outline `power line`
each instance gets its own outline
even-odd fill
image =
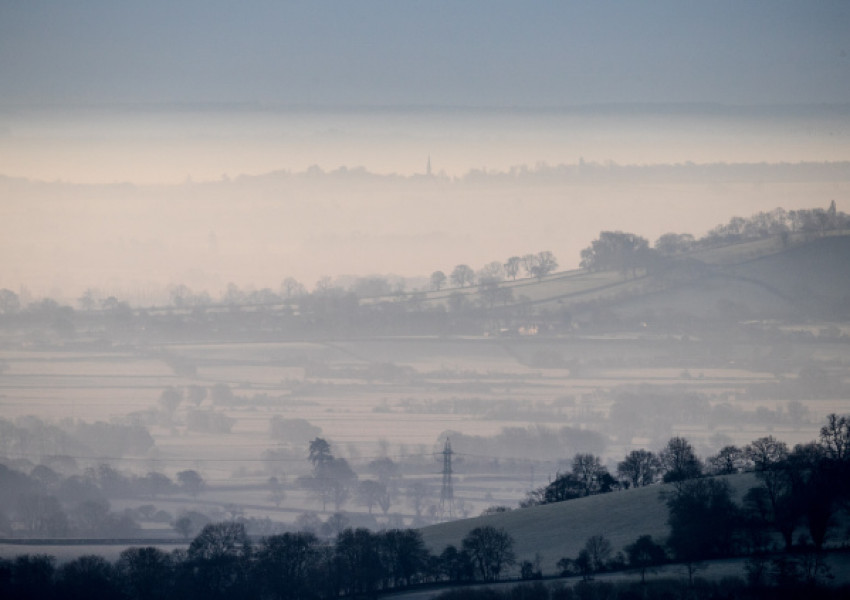
[[[121,457],[99,456],[73,456],[65,454],[50,454],[26,452],[16,452],[15,457],[42,458],[49,456],[59,456],[84,461],[108,461],[147,462],[170,462],[174,463],[193,462],[287,462],[295,463],[307,462],[309,458],[281,458],[261,457],[251,458],[233,458],[187,457],[183,458],[165,457]],[[382,455],[354,457],[345,459],[350,462],[369,460],[376,460],[382,458],[389,458],[395,460],[402,460],[408,458],[433,457],[442,453],[424,453],[420,454],[395,455],[391,456]]]
[[[21,452],[14,452],[15,457],[41,459],[47,456],[60,456],[82,461],[119,462],[134,462],[187,463],[197,462],[206,463],[302,463],[307,462],[308,458],[266,457],[260,456],[252,458],[172,457],[90,456],[73,456],[68,454]],[[448,470],[446,464],[446,448],[442,451],[438,452],[396,455],[381,455],[363,456],[344,458],[349,462],[371,461],[386,458],[396,461],[408,459],[430,457],[434,458],[443,457],[443,473],[453,474],[452,460],[449,458]],[[473,454],[453,451],[447,442],[449,455],[472,458],[483,460],[503,460],[526,463],[557,463],[550,459],[516,458],[512,457]],[[267,448],[273,452],[275,448]],[[14,458],[9,455],[5,458]]]

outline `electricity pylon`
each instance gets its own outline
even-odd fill
[[[452,471],[452,455],[453,453],[449,439],[447,437],[443,452],[443,460],[442,483],[439,506],[440,515],[442,519],[453,519],[453,507],[454,501],[453,494]]]

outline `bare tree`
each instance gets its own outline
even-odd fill
[[[475,273],[472,268],[465,264],[460,264],[454,268],[450,276],[452,283],[460,287],[464,287],[467,285],[472,285],[475,280]]]
[[[421,518],[423,509],[427,503],[433,496],[433,492],[428,484],[418,481],[407,486],[406,491],[406,496],[411,507],[414,511],[417,518]]]
[[[716,455],[709,457],[706,461],[707,466],[711,474],[718,475],[722,475],[738,473],[746,467],[749,462],[749,460],[744,450],[734,445],[726,445],[718,451]]]
[[[534,270],[536,262],[536,255],[532,254],[524,254],[520,259],[522,266],[528,277],[534,276]]]
[[[379,482],[374,480],[362,480],[357,487],[357,499],[360,504],[367,507],[369,514],[372,514],[372,508],[376,505],[381,507],[386,506],[387,508],[384,512],[389,509],[389,504],[388,499],[389,495],[386,486]]]
[[[586,496],[599,491],[602,485],[603,477],[608,474],[606,469],[601,464],[599,457],[588,453],[579,453],[574,456],[572,466],[572,475],[578,483],[582,491],[582,495]]]
[[[772,436],[766,436],[753,441],[744,450],[745,455],[754,464],[756,471],[766,471],[771,469],[788,457],[788,450],[787,445],[783,442],[778,440]]]
[[[631,272],[634,277],[638,268],[646,266],[650,253],[649,245],[647,240],[635,234],[618,231],[603,231],[597,240],[593,241],[590,246],[581,251],[581,267],[592,271],[609,270],[619,270],[624,276]]]
[[[793,544],[793,533],[800,518],[799,507],[793,494],[793,478],[788,462],[789,453],[786,444],[770,436],[766,436],[750,443],[744,450],[746,457],[752,462],[761,485],[748,491],[744,498],[745,507],[753,514],[757,515],[766,523],[773,527],[782,535],[787,550]]]
[[[584,549],[587,553],[590,563],[589,565],[592,573],[597,573],[605,570],[607,563],[611,556],[612,552],[612,546],[609,540],[599,533],[587,539]]]
[[[306,289],[304,285],[300,283],[292,277],[286,277],[281,284],[281,293],[284,299],[289,300],[302,296],[306,294]]]
[[[827,424],[822,427],[820,431],[820,443],[828,457],[837,460],[847,460],[850,456],[850,417],[846,416],[838,416],[833,413],[827,416]]]
[[[685,438],[676,436],[670,439],[665,447],[659,454],[659,459],[664,471],[663,481],[668,482],[678,482],[698,477],[702,474],[702,466],[694,451],[693,447]]]
[[[122,551],[116,564],[117,570],[128,589],[130,598],[147,599],[166,598],[172,595],[170,588],[172,581],[171,575],[173,566],[171,555],[155,547],[149,546],[130,548]]]
[[[517,256],[509,257],[503,266],[505,274],[513,280],[515,281],[522,263],[522,259]]]
[[[323,510],[327,509],[328,502],[332,502],[337,512],[347,502],[351,494],[352,485],[357,481],[357,476],[344,458],[335,458],[331,457],[314,463],[313,475],[299,478],[300,485],[306,489],[322,502]]]
[[[446,284],[447,278],[444,272],[439,270],[433,272],[430,277],[430,284],[432,289],[439,291]]]
[[[659,474],[660,470],[660,464],[658,458],[653,452],[643,449],[631,451],[617,466],[617,473],[620,478],[628,482],[633,487],[639,487],[651,484],[655,481]]]
[[[195,567],[192,575],[200,593],[205,597],[213,598],[230,596],[237,590],[246,589],[248,574],[248,562],[251,552],[251,544],[243,524],[234,522],[225,522],[205,526],[198,536],[191,542],[186,555]]]
[[[655,567],[664,563],[666,559],[666,553],[663,546],[657,543],[648,535],[642,535],[633,542],[625,547],[626,554],[631,568],[639,570],[641,575],[641,583],[645,583],[645,576],[647,571],[651,570]]]
[[[667,545],[676,560],[685,564],[692,584],[694,573],[705,559],[721,556],[728,556],[733,551],[739,520],[739,510],[732,497],[731,487],[727,481],[717,478],[701,478],[681,482],[667,497],[669,535]]]
[[[467,552],[484,580],[497,580],[503,568],[514,564],[515,560],[513,549],[514,539],[503,529],[497,529],[491,526],[473,528],[462,541],[462,548]]]
[[[367,467],[370,472],[386,487],[388,495],[391,499],[397,496],[399,492],[399,487],[402,477],[398,464],[388,457],[383,457],[374,460],[369,463]]]
[[[502,280],[504,276],[504,267],[500,262],[496,261],[486,264],[479,272],[478,277],[479,281],[492,281],[497,282]]]
[[[692,249],[695,245],[695,239],[693,235],[689,234],[666,233],[659,237],[655,242],[654,247],[656,251],[665,256],[671,256],[679,253],[683,253]]]
[[[316,566],[320,558],[320,546],[319,541],[314,534],[305,532],[293,533],[285,533],[264,538],[256,555],[256,572],[263,588],[269,591],[268,597],[278,600],[295,600],[301,598],[312,597],[316,583],[314,579]]]
[[[541,279],[558,268],[557,260],[551,251],[542,251],[533,257],[532,275],[539,279]]]

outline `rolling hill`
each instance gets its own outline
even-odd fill
[[[646,272],[639,271],[637,277],[627,277],[615,271],[592,272],[577,270],[554,273],[540,280],[528,279],[502,282],[500,286],[512,290],[513,301],[494,310],[508,311],[512,307],[524,304],[551,311],[568,311],[574,320],[581,320],[601,309],[614,311],[617,315],[631,317],[660,314],[702,319],[747,320],[816,318],[821,319],[846,318],[850,301],[850,234],[846,231],[811,239],[799,236],[783,242],[778,236],[695,251],[664,260]],[[460,294],[474,300],[482,291],[478,286],[428,293],[427,300],[430,304],[445,303],[452,294]]]
[[[660,542],[668,536],[667,507],[659,495],[672,487],[666,484],[649,486],[572,500],[428,526],[420,530],[426,544],[431,552],[439,554],[447,545],[452,544],[459,548],[462,540],[473,528],[487,526],[505,529],[513,538],[517,561],[533,560],[539,552],[543,575],[558,574],[557,561],[564,557],[575,558],[589,537],[602,533],[611,543],[615,553],[641,535],[648,534]],[[752,473],[727,477],[739,501],[742,495],[757,483]]]

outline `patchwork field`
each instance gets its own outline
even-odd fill
[[[792,444],[814,439],[824,414],[847,409],[841,397],[806,398],[804,412],[794,423],[783,417],[790,401],[781,395],[754,395],[751,389],[798,377],[798,363],[812,357],[838,365],[847,364],[848,344],[810,342],[785,347],[787,370],[758,365],[758,357],[775,352],[773,345],[750,342],[725,348],[720,357],[703,343],[660,336],[573,336],[545,338],[394,338],[312,343],[173,344],[159,347],[123,347],[89,352],[83,348],[6,350],[0,356],[7,369],[0,376],[2,418],[13,420],[30,414],[57,424],[63,420],[141,422],[148,427],[156,443],[146,456],[76,456],[81,468],[103,462],[139,472],[155,467],[170,475],[189,467],[202,472],[210,487],[201,497],[222,503],[239,502],[256,506],[255,511],[286,519],[303,510],[319,508],[292,484],[297,476],[308,473],[307,446],[269,437],[271,419],[306,419],[360,472],[375,458],[386,455],[408,466],[415,476],[439,487],[444,435],[492,437],[506,428],[569,427],[602,433],[605,443],[600,452],[611,468],[628,450],[639,447],[659,448],[671,434],[685,434],[705,456],[724,443],[744,444],[768,432]],[[533,486],[546,483],[572,456],[540,457],[537,453],[517,454],[513,447],[491,456],[465,456],[461,448],[455,458],[456,494],[471,515],[494,503],[513,505]],[[282,515],[261,494],[215,492],[216,485],[238,481],[258,484],[273,472],[285,475],[290,486]],[[225,386],[233,393],[228,401],[215,400],[210,393],[197,405],[184,400],[165,421],[160,399],[164,389]],[[194,431],[185,424],[190,412],[200,410],[220,413],[233,420],[229,433]],[[663,427],[622,423],[621,413],[630,393],[650,419],[663,420]],[[719,406],[753,417],[723,419]],[[270,465],[263,452],[279,448],[287,450]],[[691,412],[671,400],[697,397]],[[410,508],[400,503],[393,509],[410,518]],[[21,455],[10,457],[37,463],[41,456]],[[175,363],[192,368],[177,375]],[[45,453],[61,454],[61,448],[45,449]],[[757,417],[779,415],[773,422]],[[364,510],[351,504],[345,510]]]

